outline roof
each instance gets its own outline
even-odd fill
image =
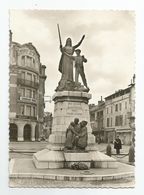
[[[115,98],[123,95],[129,93],[132,86],[129,87],[125,89],[121,89],[110,95],[106,97],[105,96],[105,100],[115,99],[113,98]]]
[[[40,56],[40,55],[37,50],[36,48],[31,42],[22,44],[16,42],[12,42],[12,44],[14,44],[21,48],[26,46],[28,48],[31,50],[34,50],[38,56],[39,58]]]

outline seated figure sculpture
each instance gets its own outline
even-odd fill
[[[83,121],[79,123],[79,119],[75,118],[74,121],[75,122],[71,122],[66,132],[65,151],[66,150],[85,150],[85,149],[87,145],[87,141],[88,137],[87,133],[87,129],[86,124],[87,126],[87,121]]]
[[[87,129],[86,124],[87,126],[87,121],[84,121],[80,122],[80,130],[78,134],[77,148],[81,150],[85,150],[86,146],[87,146],[88,136]]]

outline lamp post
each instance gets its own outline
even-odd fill
[[[134,146],[135,143],[135,117],[134,116],[130,116],[129,121],[129,125],[131,129],[132,133],[132,142]]]
[[[132,131],[132,138],[131,145],[129,149],[129,162],[130,164],[134,164],[135,160],[135,118],[136,117],[132,116],[128,119],[130,119],[129,125]]]

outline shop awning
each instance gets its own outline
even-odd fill
[[[123,132],[129,133],[133,131],[129,129],[117,129],[116,132],[121,133],[125,133]]]
[[[104,130],[107,132],[115,131],[115,129],[113,128],[109,128]]]

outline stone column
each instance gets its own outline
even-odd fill
[[[24,129],[24,127],[25,123],[19,121],[18,123],[17,121],[18,129],[18,141],[24,141],[23,133]]]
[[[35,141],[35,131],[36,123],[32,123],[31,126],[32,130],[31,128],[31,141]]]

